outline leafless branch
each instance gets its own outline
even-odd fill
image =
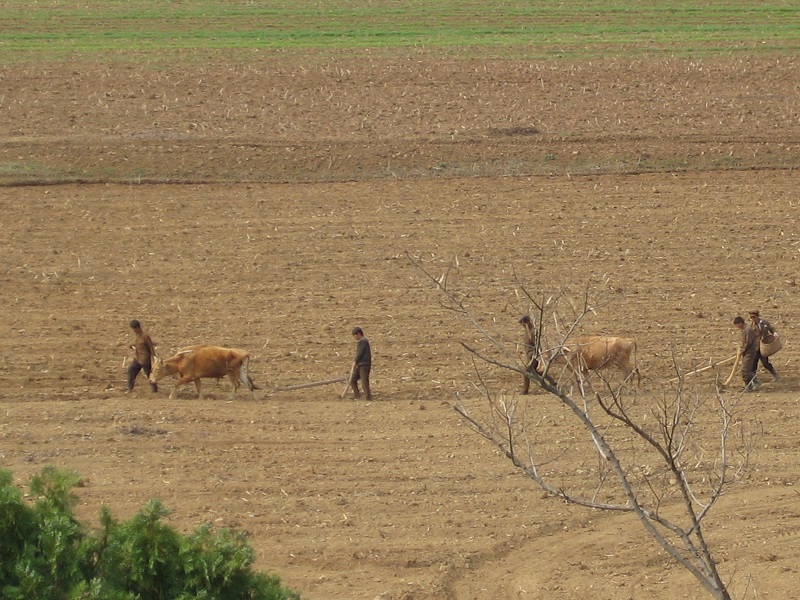
[[[501,451],[513,465],[528,476],[549,495],[569,503],[601,510],[633,513],[651,537],[679,564],[688,570],[713,597],[723,600],[730,598],[705,539],[701,522],[728,486],[740,476],[747,463],[748,451],[740,451],[733,461],[730,446],[736,405],[715,386],[715,411],[718,416],[718,449],[710,454],[695,442],[695,429],[711,407],[702,394],[687,390],[673,350],[673,365],[678,384],[658,395],[650,410],[638,405],[628,391],[633,373],[627,373],[622,382],[615,383],[612,377],[588,371],[581,355],[569,347],[569,340],[579,333],[585,317],[604,305],[593,301],[591,285],[587,284],[576,304],[564,293],[532,295],[515,272],[515,295],[525,301],[536,323],[535,357],[538,370],[531,369],[501,336],[483,324],[466,304],[467,294],[456,292],[452,279],[452,264],[439,278],[429,274],[423,264],[409,256],[409,260],[444,296],[446,301],[487,344],[484,350],[462,341],[461,346],[471,355],[482,395],[488,399],[488,412],[484,418],[472,413],[462,400],[453,407],[471,428]],[[597,481],[590,487],[572,489],[569,480],[558,486],[551,481],[553,469],[558,470],[570,458],[564,451],[549,463],[536,438],[536,427],[525,424],[525,404],[515,396],[494,396],[480,373],[480,365],[486,365],[528,378],[577,420],[597,454]],[[581,393],[578,400],[565,390],[568,384],[578,383]],[[654,469],[646,465],[653,459],[660,466]],[[616,481],[616,490],[608,489],[612,480]],[[638,456],[646,463],[634,463]]]

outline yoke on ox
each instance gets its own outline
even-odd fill
[[[253,383],[247,371],[249,360],[249,355],[247,351],[239,349],[214,346],[193,346],[179,350],[175,356],[165,359],[153,357],[150,381],[154,383],[166,376],[177,374],[179,378],[170,394],[169,399],[173,398],[179,386],[194,381],[197,390],[198,398],[202,398],[200,378],[214,378],[218,380],[228,375],[233,387],[231,399],[235,398],[240,384],[244,384],[252,392],[254,400],[256,397],[255,390],[259,389]]]
[[[638,386],[642,378],[637,366],[631,366],[631,358],[636,349],[636,344],[635,340],[628,338],[606,336],[584,335],[568,341],[556,353],[554,361],[564,364],[579,384],[582,395],[586,395],[583,384],[590,371],[597,371],[612,367],[620,369],[627,383],[635,372]]]

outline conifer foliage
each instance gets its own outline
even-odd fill
[[[159,500],[151,500],[128,522],[117,522],[106,507],[101,510],[99,530],[90,531],[75,519],[72,510],[78,499],[73,490],[80,481],[77,473],[46,466],[39,474],[31,478],[29,489],[32,502],[27,500],[20,489],[13,485],[11,472],[0,470],[0,597],[12,600],[36,598],[40,600],[187,600],[191,599],[238,600],[300,600],[300,594],[282,587],[278,577],[252,571],[253,553],[243,535],[224,529],[213,531],[210,526],[203,526],[185,537],[162,521],[170,513]]]

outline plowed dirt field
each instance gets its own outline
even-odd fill
[[[731,318],[757,305],[788,342],[773,362],[783,377],[742,400],[737,416],[754,436],[749,471],[715,507],[707,522],[707,538],[736,597],[798,598],[800,383],[797,367],[800,326],[797,160],[800,155],[796,61],[783,58],[582,62],[443,61],[423,55],[394,59],[330,58],[303,65],[269,56],[246,64],[221,60],[164,68],[119,64],[58,64],[43,71],[19,65],[2,68],[2,215],[0,283],[0,462],[21,484],[48,463],[80,472],[80,517],[95,523],[102,504],[127,519],[150,498],[160,498],[172,511],[170,522],[185,533],[206,522],[248,531],[258,564],[310,599],[669,599],[705,597],[697,583],[654,545],[633,516],[590,511],[550,499],[465,424],[451,408],[458,398],[480,407],[477,376],[462,343],[476,338],[409,261],[411,255],[438,275],[457,260],[454,276],[480,317],[513,346],[526,305],[516,293],[520,281],[534,293],[568,289],[579,296],[588,283],[613,295],[584,325],[588,331],[636,337],[643,380],[638,402],[647,402],[673,374],[671,355],[685,368],[734,355],[739,339]],[[169,401],[170,380],[154,395],[141,377],[132,395],[124,394],[132,317],[140,319],[164,355],[192,343],[248,348],[259,399],[242,392],[231,402],[229,382],[205,383],[203,401],[188,387]],[[346,376],[355,349],[350,329],[361,325],[374,347],[373,402],[341,397],[342,384],[281,392],[274,388]],[[566,413],[539,392],[525,398],[529,411],[546,410],[540,425],[553,446],[580,434]],[[520,386],[517,374],[487,368],[483,375],[495,391],[511,394]],[[54,185],[27,185],[26,166],[49,170]],[[714,370],[692,377],[707,393]]]

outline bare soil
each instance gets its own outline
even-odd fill
[[[172,508],[170,523],[187,532],[204,523],[247,531],[261,567],[311,599],[702,598],[702,588],[649,540],[634,516],[577,509],[546,497],[460,419],[451,406],[460,399],[479,411],[478,377],[462,344],[477,337],[412,265],[409,254],[438,275],[457,261],[453,280],[469,293],[469,305],[511,348],[519,333],[520,283],[535,293],[568,289],[579,298],[587,283],[613,298],[586,321],[585,330],[636,337],[643,380],[638,402],[654,398],[673,374],[672,355],[683,368],[734,355],[739,340],[731,318],[757,305],[788,342],[774,361],[783,378],[746,397],[737,414],[754,436],[749,472],[715,507],[708,520],[708,540],[737,598],[797,598],[800,524],[797,448],[800,413],[798,265],[800,257],[796,163],[800,154],[796,61],[786,57],[550,63],[450,60],[418,55],[392,59],[332,57],[303,64],[272,55],[246,62],[220,59],[162,67],[121,63],[5,66],[2,70],[2,221],[0,283],[0,459],[21,484],[48,463],[80,472],[80,516],[95,523],[101,504],[126,519],[152,497]],[[141,377],[132,395],[124,395],[131,317],[140,319],[165,355],[184,345],[207,343],[247,348],[259,399],[242,392],[231,402],[229,382],[207,382],[200,402],[189,387],[169,402],[170,381],[153,395]],[[341,396],[342,384],[279,393],[275,388],[347,375],[354,348],[350,329],[363,326],[374,352],[373,403]],[[581,435],[568,415],[541,393],[526,398],[527,410],[540,413],[545,452],[557,452]],[[516,374],[488,368],[482,373],[494,390],[511,395],[520,385]],[[13,185],[40,181],[42,171],[65,185]],[[693,378],[707,394],[714,370]]]

